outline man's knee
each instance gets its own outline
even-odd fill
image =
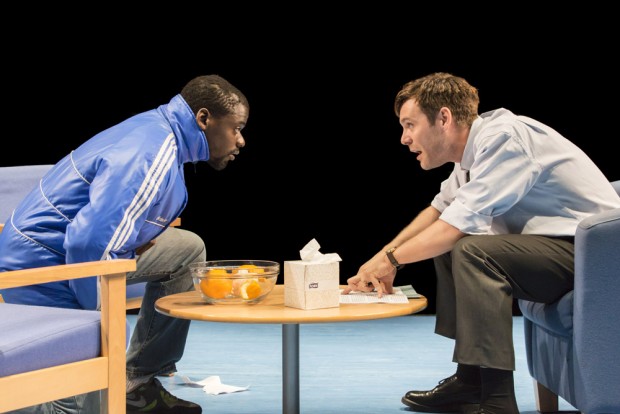
[[[462,238],[456,242],[451,252],[451,265],[454,272],[458,272],[463,270],[467,267],[472,266],[479,268],[492,260],[495,253],[501,240],[493,236],[485,235],[478,236],[476,235],[471,235]]]
[[[201,237],[196,234],[192,232],[187,230],[177,229],[180,236],[176,242],[178,247],[189,257],[191,262],[197,262],[206,260],[206,249],[205,244]]]
[[[206,250],[204,242],[198,235],[188,230],[176,228],[169,228],[156,240],[157,254],[179,258],[182,262],[187,263],[202,261],[206,260]]]
[[[484,244],[490,240],[489,236],[473,236],[472,235],[463,237],[456,242],[452,249],[451,254],[453,261],[456,260],[462,259],[464,255],[468,255],[472,254],[476,255],[485,250]]]

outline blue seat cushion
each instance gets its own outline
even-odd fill
[[[21,373],[96,357],[101,355],[101,345],[100,312],[95,311],[0,303],[0,377]]]
[[[572,338],[573,330],[573,301],[574,291],[570,291],[557,301],[551,304],[547,304],[523,300],[519,300],[519,307],[523,315],[538,326],[557,335]]]
[[[126,289],[126,297],[127,299],[144,296],[145,292],[146,282],[140,282],[142,283],[132,284],[127,284]]]

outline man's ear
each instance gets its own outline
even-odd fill
[[[437,120],[439,121],[441,126],[443,127],[452,122],[452,115],[450,109],[446,107],[442,107],[439,111],[437,116]]]
[[[209,111],[205,108],[201,108],[197,113],[196,116],[196,120],[201,129],[205,130],[207,127],[210,115]]]

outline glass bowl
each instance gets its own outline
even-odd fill
[[[225,304],[244,303],[253,304],[258,303],[269,295],[276,283],[280,270],[280,264],[274,261],[260,260],[219,260],[193,263],[189,265],[195,289],[200,293],[204,302],[211,304]]]

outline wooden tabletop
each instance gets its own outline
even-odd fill
[[[219,322],[246,323],[272,323],[291,324],[314,323],[345,322],[378,319],[407,315],[423,311],[427,306],[427,299],[423,297],[409,300],[407,304],[390,304],[382,303],[360,304],[341,304],[337,307],[313,310],[305,310],[284,306],[284,285],[276,285],[273,291],[259,304],[207,304],[201,300],[200,295],[197,291],[175,294],[161,298],[155,303],[156,310],[169,316],[185,319]]]

